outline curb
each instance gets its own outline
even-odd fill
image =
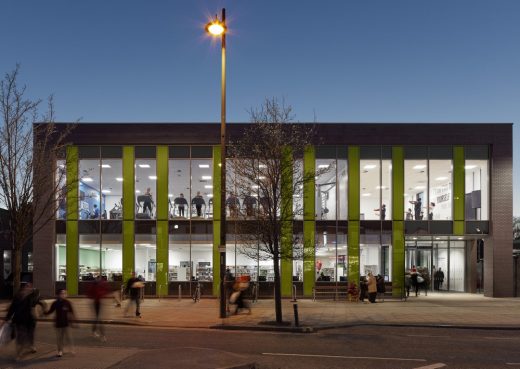
[[[349,328],[366,326],[379,327],[409,327],[424,328],[457,329],[467,329],[490,330],[502,330],[513,331],[520,330],[520,326],[504,326],[476,325],[443,324],[428,324],[406,323],[354,323],[350,324],[330,325],[324,325],[313,328],[317,331],[324,330],[328,330],[342,328]]]
[[[223,330],[230,330],[259,331],[276,332],[299,333],[312,333],[317,332],[315,328],[310,326],[300,327],[287,327],[279,326],[281,327],[273,326],[250,326],[228,325],[224,325],[218,324],[220,325],[214,325],[209,327],[210,329]]]

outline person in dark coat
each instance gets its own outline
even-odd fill
[[[422,214],[421,216],[422,210],[422,201],[420,197],[418,195],[416,199],[416,200],[409,201],[410,203],[414,205],[414,212],[415,220],[422,220]]]
[[[198,191],[196,195],[192,200],[192,205],[195,205],[197,214],[197,217],[201,217],[202,215],[202,208],[203,204],[205,207],[205,201],[203,197],[200,193],[200,191]]]
[[[143,282],[135,276],[135,272],[133,272],[132,277],[128,279],[125,289],[125,293],[129,296],[130,300],[127,305],[125,311],[125,316],[127,316],[130,306],[133,302],[136,306],[135,317],[141,317],[140,308],[140,290],[142,287]]]
[[[246,212],[246,216],[250,217],[254,215],[253,214],[254,207],[257,203],[257,199],[249,193],[244,198],[243,205],[245,206]]]
[[[366,296],[368,288],[367,280],[365,276],[362,276],[360,279],[360,286],[359,290],[360,290],[359,296],[359,300],[363,302]]]
[[[179,215],[181,217],[185,217],[185,206],[189,205],[188,204],[187,200],[184,197],[183,193],[180,193],[180,196],[174,199],[174,205],[176,205],[178,209]]]
[[[226,205],[229,209],[231,219],[232,218],[236,218],[238,215],[240,207],[240,202],[239,200],[234,193],[231,193],[227,199],[226,200]]]
[[[74,345],[72,337],[69,331],[69,327],[71,324],[70,320],[74,318],[74,312],[70,301],[66,299],[66,290],[61,289],[58,293],[57,299],[52,304],[49,310],[44,314],[49,315],[55,312],[55,324],[57,339],[57,356],[62,358],[65,341],[66,339],[74,355]]]
[[[92,328],[92,334],[96,337],[100,337],[101,341],[105,342],[106,338],[103,324],[101,324],[100,319],[101,315],[102,299],[106,297],[109,291],[106,281],[101,278],[101,276],[97,276],[94,283],[93,283],[88,292],[88,297],[92,299],[95,315],[95,319]]]

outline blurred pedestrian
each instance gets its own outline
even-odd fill
[[[224,277],[224,284],[226,296],[226,310],[229,314],[230,311],[229,306],[229,301],[231,294],[233,291],[233,286],[235,279],[229,268],[227,268]]]
[[[369,298],[370,303],[376,303],[377,289],[377,283],[375,278],[372,273],[373,272],[369,272],[368,275],[367,285]]]
[[[125,293],[129,296],[129,301],[125,309],[125,316],[128,316],[128,312],[132,303],[135,303],[136,308],[135,312],[135,316],[141,318],[140,307],[140,298],[141,290],[144,286],[144,283],[140,279],[135,276],[135,272],[132,272],[132,277],[128,279],[125,289]]]
[[[365,296],[366,298],[367,286],[367,280],[365,276],[361,276],[360,279],[360,286],[359,290],[360,290],[359,296],[359,300],[362,302],[364,302]]]
[[[35,353],[36,349],[34,345],[34,335],[36,324],[36,319],[33,312],[33,308],[38,304],[45,308],[37,290],[33,290],[31,283],[25,283],[14,297],[9,309],[5,321],[13,320],[12,322],[16,339],[16,360],[20,360],[26,352]]]
[[[71,320],[74,319],[74,314],[72,306],[69,300],[66,299],[67,295],[66,290],[60,289],[58,292],[57,298],[52,304],[49,310],[44,314],[49,315],[55,312],[55,324],[57,340],[57,356],[62,358],[64,349],[65,341],[69,344],[70,351],[73,355],[75,352],[73,340],[68,327],[71,325]]]
[[[95,316],[94,322],[92,328],[92,332],[93,336],[97,338],[99,337],[102,342],[106,342],[106,338],[103,324],[101,322],[102,299],[105,298],[109,291],[106,281],[100,276],[97,276],[94,282],[91,286],[88,292],[88,297],[92,299],[94,308]]]

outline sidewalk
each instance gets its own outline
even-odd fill
[[[291,326],[279,327],[263,323],[275,320],[273,300],[260,300],[252,305],[252,314],[240,313],[221,320],[218,316],[219,308],[217,299],[203,299],[195,304],[191,299],[145,299],[141,307],[142,318],[124,318],[125,301],[122,308],[115,308],[111,300],[107,300],[104,307],[103,319],[106,324],[127,324],[162,327],[191,328],[206,328],[297,331],[301,332],[356,325],[371,325],[465,327],[491,329],[520,329],[520,299],[511,298],[501,299],[486,298],[480,295],[448,293],[450,294],[429,293],[428,296],[410,297],[406,302],[397,300],[388,300],[374,304],[354,303],[343,301],[301,299],[297,301],[299,314],[300,328],[294,327],[293,302],[283,299],[283,313],[284,321],[291,322]],[[71,298],[79,322],[91,322],[94,316],[90,300],[83,298]],[[9,303],[3,300],[0,304],[0,310],[5,310]],[[46,317],[41,320],[51,320]]]

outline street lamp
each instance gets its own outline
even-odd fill
[[[220,186],[221,190],[220,199],[220,242],[219,246],[220,262],[220,318],[224,318],[227,316],[226,311],[226,295],[225,291],[224,280],[226,265],[226,213],[225,209],[226,189],[226,33],[225,8],[223,8],[220,21],[216,15],[214,20],[207,24],[205,28],[210,35],[217,37],[221,37],[221,131],[220,135],[221,153],[220,159],[221,167],[221,181]]]

